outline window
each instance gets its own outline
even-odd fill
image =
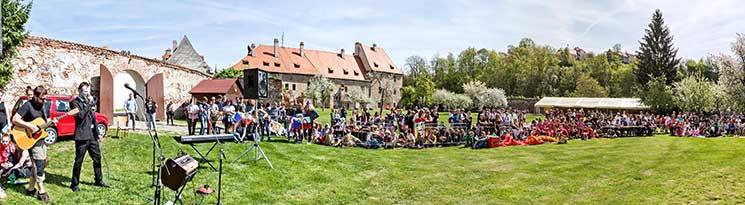
[[[268,66],[271,64],[268,62],[264,61],[263,64],[264,66]]]
[[[285,83],[284,88],[285,86],[285,90],[289,90],[289,84],[287,83]]]
[[[374,67],[376,67],[376,68],[380,66],[378,64],[374,62],[373,65],[374,63]]]
[[[391,70],[394,70],[395,69],[393,65],[389,65]]]
[[[393,95],[397,95],[395,94],[397,93],[395,89],[393,92]]]
[[[334,72],[334,70],[329,67],[328,68],[328,72],[329,74],[333,74]]]
[[[394,83],[397,82],[397,78],[395,76],[393,79]]]
[[[348,75],[349,74],[348,70],[344,69],[343,72],[344,75]]]
[[[59,100],[57,101],[56,110],[58,112],[66,112],[70,111],[70,101],[66,100]]]
[[[296,68],[300,68],[300,65],[296,63],[294,63],[294,67]]]
[[[295,91],[296,89],[296,84],[293,84],[292,86],[292,90]]]
[[[355,70],[354,73],[355,76],[358,76],[359,74],[360,73]]]
[[[246,60],[242,60],[242,64],[244,65],[248,65],[250,63]]]
[[[276,62],[274,64],[275,67],[280,67],[280,63]]]

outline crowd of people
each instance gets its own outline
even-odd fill
[[[319,115],[312,103],[269,103],[257,104],[256,101],[237,98],[231,100],[219,97],[213,98],[194,99],[189,103],[181,106],[187,113],[188,130],[190,135],[198,134],[195,130],[199,124],[199,134],[234,133],[242,136],[243,130],[256,130],[262,140],[271,136],[284,136],[290,142],[345,147],[386,148],[398,147],[419,148],[438,146],[464,145],[475,148],[516,145],[530,145],[551,142],[563,143],[570,139],[580,139],[584,140],[601,137],[646,136],[658,133],[665,133],[675,136],[715,137],[725,135],[742,135],[744,130],[745,115],[738,115],[673,113],[669,115],[658,115],[643,111],[638,112],[585,110],[581,109],[559,109],[548,111],[543,116],[527,121],[527,111],[507,108],[484,108],[474,115],[471,111],[463,109],[454,109],[448,110],[441,121],[441,109],[437,107],[386,110],[382,113],[378,110],[364,108],[351,110],[341,109],[332,109],[329,118],[331,123],[323,124],[317,122]]]

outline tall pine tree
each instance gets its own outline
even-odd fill
[[[635,73],[639,84],[646,88],[651,78],[659,78],[664,79],[666,85],[672,85],[675,80],[677,71],[675,66],[678,66],[680,59],[676,58],[677,52],[677,48],[673,48],[673,38],[667,26],[665,26],[661,11],[658,8],[653,15],[649,28],[645,29],[645,35],[640,43],[640,47],[637,53],[638,64]]]

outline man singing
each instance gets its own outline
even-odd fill
[[[83,82],[78,87],[79,96],[74,99],[71,103],[71,108],[80,111],[74,116],[76,124],[74,136],[75,144],[75,160],[73,168],[72,179],[70,187],[74,193],[80,191],[79,186],[80,173],[82,164],[86,151],[88,152],[93,161],[93,165],[95,177],[95,186],[107,188],[109,186],[103,182],[102,178],[101,163],[101,156],[100,152],[99,141],[105,133],[99,133],[95,126],[96,122],[95,113],[92,109],[93,106],[88,97],[90,93],[90,84]]]

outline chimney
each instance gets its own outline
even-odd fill
[[[299,47],[299,53],[300,57],[304,57],[304,42],[301,41]]]
[[[204,61],[204,55],[199,55],[201,60]]]
[[[172,50],[174,53],[177,47],[177,42],[178,41],[174,40],[172,42]]]
[[[279,57],[278,50],[279,49],[278,46],[279,40],[276,38],[274,38],[274,47],[273,45],[274,51],[274,56],[275,58]]]
[[[345,51],[346,50],[342,48],[340,51],[340,54],[339,54],[341,58],[344,58]]]
[[[165,51],[164,55],[162,56],[162,60],[164,61],[168,60],[171,56],[171,48],[167,48]]]
[[[248,45],[247,48],[248,53],[246,54],[249,56],[254,56],[255,44],[251,43],[253,44]]]
[[[362,46],[363,45],[359,42],[355,42],[355,48],[354,55],[357,56],[358,56],[361,50]]]
[[[377,44],[373,43],[372,46],[371,50],[375,51],[376,50]]]

